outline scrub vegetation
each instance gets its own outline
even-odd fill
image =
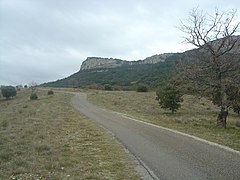
[[[70,103],[71,94],[64,94],[60,92],[55,92],[53,96],[46,95],[48,91],[38,90],[38,99],[32,102],[29,98],[31,90],[20,90],[17,96],[9,100],[0,97],[0,179],[140,179],[134,170],[135,164],[133,160],[125,151],[121,145],[117,143],[110,133],[108,133],[92,121],[81,115],[73,109]]]

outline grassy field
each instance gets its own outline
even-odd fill
[[[71,94],[56,93],[52,96],[48,96],[46,91],[38,91],[39,100],[29,100],[30,90],[22,90],[12,99],[7,101],[0,97],[0,179],[93,179],[140,179],[136,173],[135,168],[135,164],[133,160],[123,148],[111,135],[91,121],[77,112],[71,107],[70,102]]]
[[[173,114],[166,110],[161,109],[158,103],[155,99],[155,92],[141,93],[127,91],[88,91],[88,99],[92,102],[100,106],[135,117],[142,120],[165,127],[173,129],[189,134],[214,142],[231,147],[232,148],[240,151],[240,117],[232,112],[231,111],[228,120],[227,129],[220,129],[216,127],[216,120],[218,109],[217,107],[213,105],[210,101],[204,98],[199,99],[199,98],[193,96],[187,95],[184,96],[184,101],[181,108],[177,113]]]

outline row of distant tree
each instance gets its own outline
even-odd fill
[[[16,87],[12,86],[3,86],[3,85],[0,87],[2,96],[6,98],[7,99],[13,98],[13,97],[17,95],[17,91],[19,91],[23,89],[27,89],[28,87],[28,85],[17,85]],[[33,82],[32,81],[29,85],[29,88],[31,88],[32,92],[33,95],[35,93],[36,95],[36,91],[37,83]]]
[[[19,85],[15,87],[13,86],[2,86],[0,87],[2,96],[6,98],[7,101],[8,99],[12,98],[17,95],[17,91],[21,91],[22,88],[27,89],[28,87],[26,84],[24,87],[21,85]],[[38,99],[37,90],[37,83],[33,82],[32,81],[29,85],[30,90],[31,88],[30,100],[36,100]],[[53,95],[54,94],[53,90],[49,90],[47,94],[49,95]]]

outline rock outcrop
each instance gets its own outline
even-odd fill
[[[133,61],[128,61],[119,59],[109,58],[93,57],[89,57],[82,63],[80,71],[81,70],[100,69],[115,68],[119,67],[123,65],[129,65],[148,64],[154,64],[162,62],[164,62],[166,58],[172,55],[172,53],[166,53],[164,54],[154,55],[143,60]]]
[[[110,68],[114,68],[124,65],[122,64],[127,64],[127,61],[122,60],[118,59],[109,58],[93,57],[89,57],[82,63],[81,68],[81,70],[97,69]]]
[[[166,53],[162,54],[154,55],[143,60],[133,61],[129,61],[118,59],[109,58],[93,57],[89,57],[82,63],[80,71],[81,70],[102,69],[115,68],[125,65],[129,65],[148,64],[154,64],[162,62],[164,62],[168,57],[173,55],[175,53]],[[237,40],[237,41],[234,47],[229,53],[238,54],[240,53],[240,36],[232,36],[231,39],[231,41]],[[215,41],[210,42],[211,46],[213,46],[213,48],[219,48],[219,45],[223,43],[224,41],[224,39],[220,39]],[[225,44],[229,46],[228,41],[226,41]],[[206,51],[202,49],[202,53],[206,53]],[[222,48],[222,52],[223,51],[226,49]]]

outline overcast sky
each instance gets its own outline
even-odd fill
[[[198,6],[201,9],[209,13],[213,13],[216,7],[220,10],[228,10],[240,8],[240,0],[181,0],[134,0],[0,0],[0,85],[7,85],[28,84],[33,81],[38,84],[63,78],[79,71],[81,63],[88,57],[107,57],[118,58],[126,60],[135,60],[144,59],[149,56],[156,54],[171,52],[181,52],[186,50],[190,47],[182,43],[183,39],[183,34],[175,27],[180,24],[180,20],[186,19],[191,9]],[[238,19],[240,14],[238,10]]]

